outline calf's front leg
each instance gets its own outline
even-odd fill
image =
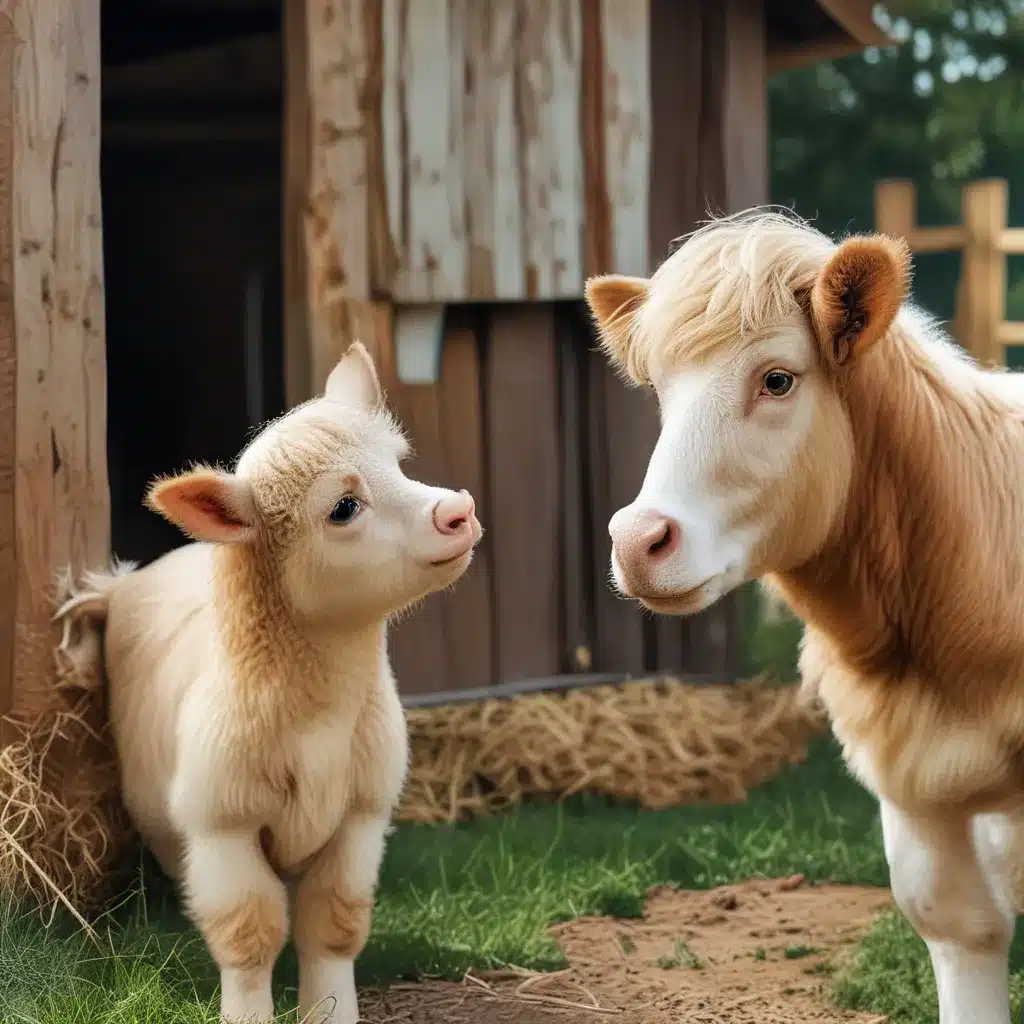
[[[359,1019],[354,974],[354,961],[365,945],[370,928],[375,891],[389,823],[387,818],[367,815],[353,815],[346,820],[300,881],[296,892],[294,937],[299,963],[299,1020],[306,1024],[353,1024]]]
[[[1008,958],[1015,920],[1010,891],[1007,860],[1008,822],[992,814],[975,820],[963,814],[930,817],[911,815],[882,800],[881,809],[886,853],[895,901],[928,947],[938,989],[940,1024],[1010,1024]]]
[[[268,865],[255,833],[239,832],[188,837],[185,869],[185,893],[188,912],[199,929],[219,969],[221,982],[221,1020],[227,1022],[267,1022],[275,1018],[271,982],[273,966],[287,938],[288,906],[286,889]]]

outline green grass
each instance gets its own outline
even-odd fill
[[[459,977],[468,969],[515,965],[538,969],[560,968],[564,960],[546,929],[552,922],[591,913],[638,916],[648,887],[659,882],[705,888],[754,876],[775,877],[803,873],[808,879],[884,885],[887,878],[875,803],[844,771],[831,744],[821,744],[806,763],[757,789],[746,803],[730,807],[674,809],[655,813],[583,798],[562,807],[528,807],[496,819],[455,827],[401,826],[392,837],[383,871],[372,938],[357,967],[362,984],[428,976]],[[216,1019],[216,973],[200,940],[179,915],[165,886],[156,882],[108,916],[101,950],[59,926],[44,932],[35,918],[8,910],[0,922],[0,1020],[14,1024],[205,1024]],[[891,960],[897,963],[908,992],[931,983],[922,966],[920,942],[891,938],[904,924],[897,920],[877,926],[838,990],[846,1003],[884,1011]],[[287,951],[277,971],[282,1009],[294,1003],[295,959]],[[917,1007],[931,1005],[926,993],[901,1020],[927,1022]]]
[[[900,914],[894,912],[881,917],[859,946],[852,964],[836,979],[835,996],[839,1003],[848,1008],[888,1014],[892,1024],[938,1024],[936,988],[925,945]],[[1024,1008],[1024,931],[1018,927],[1011,953],[1011,994],[1015,1021]]]
[[[810,947],[805,945],[797,945],[785,948],[784,955],[786,959],[800,959],[812,955],[823,951],[814,947]]]

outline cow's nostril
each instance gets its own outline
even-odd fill
[[[471,521],[474,511],[474,505],[472,499],[467,495],[454,495],[441,499],[435,507],[433,513],[434,525],[439,532],[446,535],[454,535],[459,533],[468,526]]]
[[[666,522],[660,537],[654,540],[649,546],[649,553],[653,555],[657,553],[665,547],[671,542],[671,526]]]
[[[657,558],[666,556],[675,548],[678,538],[678,528],[673,520],[665,518],[659,523],[654,524],[654,528],[649,532],[647,540],[647,555],[651,558]]]

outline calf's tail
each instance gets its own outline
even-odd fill
[[[91,571],[84,574],[80,583],[76,583],[68,570],[58,578],[56,601],[57,608],[52,619],[62,626],[61,639],[56,652],[60,684],[90,691],[102,688],[104,681],[104,635],[111,594],[122,577],[136,567],[130,563],[116,563],[106,572]]]

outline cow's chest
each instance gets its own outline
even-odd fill
[[[353,779],[352,762],[353,724],[340,718],[325,720],[303,729],[282,746],[280,754],[284,785],[282,798],[270,820],[263,824],[260,837],[264,850],[275,870],[283,874],[299,873],[310,859],[325,846],[340,826],[352,799]]]

